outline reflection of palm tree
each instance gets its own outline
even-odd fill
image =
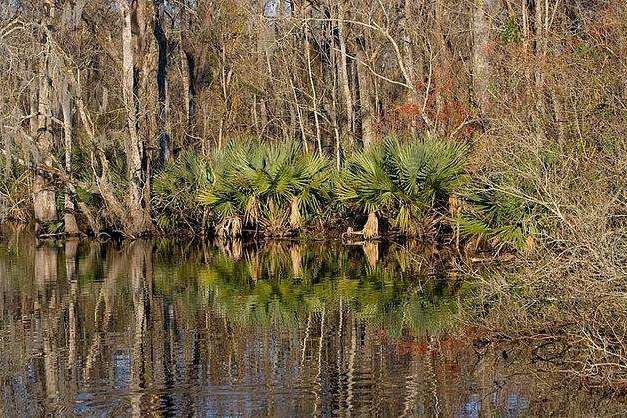
[[[364,253],[368,261],[368,263],[371,268],[375,268],[379,259],[379,242],[368,241],[363,244]]]
[[[281,321],[286,324],[296,324],[310,312],[320,312],[338,305],[341,298],[359,319],[369,321],[398,336],[406,328],[418,332],[434,331],[441,332],[449,326],[457,310],[457,303],[451,289],[432,280],[426,280],[420,290],[415,288],[415,276],[410,262],[406,260],[403,264],[387,263],[374,267],[369,263],[365,264],[333,263],[334,259],[342,260],[343,256],[326,259],[322,257],[308,257],[312,249],[303,250],[300,245],[281,252],[283,247],[277,243],[267,252],[255,252],[247,257],[250,261],[244,264],[222,257],[214,257],[212,265],[201,274],[203,284],[212,298],[212,302],[225,317],[240,323]],[[294,276],[317,277],[317,281],[293,281]],[[257,281],[250,282],[250,276],[257,277]],[[417,268],[424,267],[421,261]]]
[[[41,381],[55,393],[60,403],[75,396],[65,385],[64,374],[58,374],[59,362],[67,361],[68,368],[74,370],[83,364],[84,380],[94,383],[113,374],[123,384],[130,378],[134,413],[146,413],[148,408],[173,402],[166,396],[174,381],[191,383],[203,378],[224,385],[226,373],[232,373],[232,382],[240,382],[253,372],[239,367],[239,362],[259,346],[262,363],[260,379],[275,379],[270,353],[275,342],[269,328],[290,335],[290,360],[301,378],[308,376],[317,382],[315,390],[320,400],[316,408],[326,407],[326,385],[331,384],[325,363],[337,354],[337,375],[341,409],[355,414],[360,375],[365,355],[372,345],[373,333],[384,329],[394,336],[415,330],[435,333],[447,330],[448,319],[456,313],[456,303],[451,301],[453,290],[423,276],[423,268],[409,261],[402,265],[388,258],[398,255],[381,244],[378,263],[373,268],[359,250],[328,246],[278,244],[256,250],[247,247],[241,260],[236,260],[213,249],[205,249],[207,265],[185,249],[160,242],[155,253],[154,244],[138,241],[124,244],[121,249],[112,244],[91,244],[85,257],[76,258],[77,248],[71,242],[65,246],[65,259],[56,256],[55,250],[46,253],[55,255],[52,261],[30,252],[28,263],[39,272],[53,271],[45,266],[56,264],[69,280],[39,281],[40,288],[22,290],[25,295],[36,294],[43,305],[41,317],[48,322],[34,325],[48,330],[46,346],[41,348],[48,356],[49,362],[40,366]],[[210,360],[215,363],[235,362],[232,369],[197,367]],[[129,345],[109,337],[125,330],[131,338]],[[360,347],[359,328],[365,329],[366,342]],[[179,334],[179,327],[192,331],[183,339]],[[424,281],[423,292],[415,285],[418,276]],[[390,379],[383,373],[378,391]],[[118,366],[119,357],[130,365],[130,369]],[[210,344],[203,344],[205,333],[210,334]],[[206,370],[207,376],[196,376],[199,370]],[[15,281],[22,289],[27,281]],[[146,392],[161,394],[147,398]],[[64,338],[67,345],[59,345],[60,338]],[[254,270],[258,281],[251,280]],[[334,354],[326,356],[331,346]],[[80,377],[72,389],[77,390]],[[230,338],[212,338],[226,335]]]
[[[302,250],[300,244],[295,244],[290,247],[290,254],[292,269],[292,273],[294,278],[302,278]]]

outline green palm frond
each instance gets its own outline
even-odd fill
[[[342,173],[337,192],[338,198],[348,206],[365,213],[377,212],[404,233],[413,233],[418,223],[436,208],[447,204],[448,198],[467,182],[465,170],[468,149],[466,145],[446,142],[431,138],[402,143],[395,137],[389,137],[365,151],[358,153],[348,161]]]
[[[203,209],[197,200],[197,193],[212,182],[213,176],[211,168],[207,159],[192,151],[185,151],[163,169],[153,180],[153,199],[152,206],[158,215],[156,219],[158,226],[163,229],[178,228],[197,228],[203,221]]]
[[[461,193],[465,202],[464,209],[458,220],[461,236],[478,236],[488,241],[499,250],[505,247],[509,247],[518,250],[524,248],[528,242],[528,238],[538,233],[538,227],[543,211],[541,207],[520,197],[504,192],[497,182],[489,180],[483,182],[476,182]]]
[[[210,208],[220,222],[230,217],[239,217],[252,226],[260,228],[268,235],[284,235],[290,228],[288,224],[290,219],[310,219],[318,214],[330,197],[332,176],[329,161],[324,157],[305,152],[298,143],[269,144],[257,143],[231,144],[214,160],[215,179],[200,191],[198,199],[202,204]],[[292,210],[298,210],[297,216],[292,216]]]

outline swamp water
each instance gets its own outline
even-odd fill
[[[344,247],[338,244],[310,245],[281,243],[217,246],[169,241],[142,241],[120,244],[89,241],[41,243],[21,234],[0,240],[0,416],[125,416],[129,415],[186,416],[429,416],[462,417],[489,416],[543,416],[551,412],[567,415],[596,415],[612,404],[568,385],[551,386],[539,366],[526,351],[478,344],[476,332],[459,324],[470,285],[456,275],[443,255],[405,250],[395,246]]]

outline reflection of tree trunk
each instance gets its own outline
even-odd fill
[[[338,396],[338,400],[340,415],[342,415],[342,409],[344,405],[344,391],[343,372],[342,370],[344,353],[343,334],[344,311],[343,306],[343,299],[340,295],[339,302],[339,308],[338,306],[339,316],[337,338],[337,376]]]
[[[54,248],[47,245],[43,245],[35,249],[34,275],[36,281],[43,290],[44,284],[56,282],[57,278],[57,250]]]
[[[304,367],[306,352],[307,345],[310,333],[311,324],[312,318],[312,316],[311,311],[308,315],[308,318],[305,330],[305,335],[303,341],[302,353],[301,358],[301,369]]]
[[[59,381],[57,336],[56,323],[57,313],[59,302],[57,290],[56,286],[52,286],[52,289],[49,301],[47,289],[51,284],[54,285],[57,280],[57,249],[46,245],[38,247],[35,251],[34,272],[39,294],[37,300],[43,301],[40,314],[41,321],[40,325],[41,329],[44,373],[45,377],[45,390],[47,399],[55,406],[59,396]]]
[[[352,321],[353,319],[351,330],[351,344],[349,354],[348,368],[347,375],[347,397],[346,402],[348,411],[353,411],[353,404],[352,406],[354,396],[353,391],[355,383],[355,369],[354,371],[356,353],[357,339],[357,324],[353,314]]]
[[[119,252],[111,250],[108,254],[109,263],[106,276],[95,308],[95,313],[96,331],[85,359],[85,365],[83,371],[84,379],[90,380],[102,347],[102,337],[108,329],[113,313],[115,298],[115,293],[116,281],[122,268],[126,265]],[[101,317],[99,312],[103,312]],[[93,249],[97,248],[94,245]]]
[[[77,280],[76,274],[77,268],[76,264],[77,258],[78,240],[74,239],[75,240],[69,240],[65,242],[65,256],[66,276],[67,280],[71,282]]]
[[[436,417],[440,415],[440,402],[438,392],[438,379],[433,366],[434,338],[428,335],[428,349],[426,355],[424,356],[426,377],[430,380],[431,385],[431,394],[433,398],[434,405],[434,409],[433,413]]]
[[[59,396],[59,381],[58,358],[58,348],[55,340],[56,334],[49,317],[42,321],[43,333],[43,357],[45,376],[45,388],[47,400],[54,405],[58,402]]]
[[[319,340],[318,353],[317,369],[316,380],[318,391],[316,391],[316,401],[314,407],[314,416],[316,416],[319,405],[318,404],[321,400],[322,391],[323,387],[322,376],[322,359],[323,345],[324,341],[326,309],[323,308],[321,316],[320,336]]]
[[[77,342],[78,320],[77,312],[78,292],[78,285],[76,271],[76,257],[78,244],[78,240],[68,240],[65,244],[65,256],[66,278],[70,283],[70,289],[68,313],[68,369],[72,369],[76,362]]]
[[[412,357],[411,365],[412,373],[407,375],[406,382],[406,392],[405,399],[403,403],[404,405],[403,416],[414,416],[420,414],[424,415],[424,411],[416,411],[415,409],[417,402],[417,396],[420,385],[420,372],[418,354],[414,353]]]
[[[132,284],[134,315],[134,335],[132,368],[131,372],[133,389],[137,393],[130,399],[134,416],[141,416],[142,397],[141,390],[145,388],[146,372],[146,361],[147,339],[149,339],[148,326],[148,317],[150,310],[149,280],[153,271],[151,250],[147,242],[137,241],[130,244],[128,250],[128,275]]]

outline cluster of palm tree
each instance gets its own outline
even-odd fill
[[[329,165],[329,161],[323,156],[304,151],[298,143],[265,144],[261,143],[231,144],[215,158],[213,166],[215,180],[200,192],[199,200],[210,209],[216,221],[216,233],[221,236],[238,236],[247,225],[267,235],[280,236],[301,228],[305,222],[324,209],[324,204],[330,200],[332,184],[331,177],[333,173]]]
[[[153,207],[159,208],[154,217],[157,226],[165,230],[182,229],[196,230],[198,228],[203,231],[210,226],[207,212],[197,199],[198,193],[208,187],[214,180],[209,160],[198,154],[191,151],[184,151],[178,157],[175,162],[166,166],[153,180]]]
[[[341,173],[337,196],[344,203],[358,211],[363,211],[369,214],[368,222],[363,231],[365,238],[378,236],[378,216],[382,217],[402,233],[413,236],[422,235],[424,228],[447,214],[449,201],[467,180],[466,170],[468,149],[464,144],[446,142],[431,138],[402,144],[395,136],[385,140],[351,158]]]
[[[218,237],[233,238],[249,233],[275,237],[295,235],[317,228],[338,229],[365,224],[361,230],[349,232],[365,239],[377,238],[380,234],[379,222],[386,226],[386,232],[415,237],[435,233],[442,225],[450,232],[457,231],[463,236],[479,235],[502,247],[521,248],[529,235],[534,233],[532,210],[521,201],[510,198],[483,183],[472,181],[468,171],[469,147],[465,144],[428,137],[407,141],[390,137],[350,156],[339,170],[326,156],[306,150],[295,142],[267,144],[255,142],[231,143],[208,159],[189,153],[182,154],[154,180],[155,198],[153,204],[158,225],[164,229],[185,226],[192,228],[213,228]]]

